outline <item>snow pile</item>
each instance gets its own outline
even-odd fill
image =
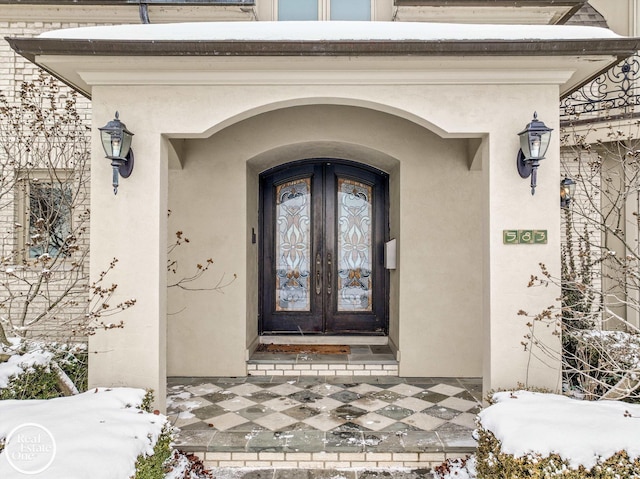
[[[632,460],[640,457],[640,405],[636,405],[617,401],[582,401],[558,395],[537,393],[525,391],[495,393],[493,397],[496,404],[485,409],[479,414],[482,427],[492,432],[502,445],[502,452],[518,457],[524,457],[530,454],[546,457],[554,453],[566,460],[571,468],[578,469],[581,464],[587,469],[593,468],[599,460],[603,461],[624,449]]]
[[[549,40],[576,39],[622,38],[610,30],[597,27],[556,25],[459,24],[415,22],[297,21],[280,22],[274,21],[254,22],[207,22],[164,24],[143,24],[85,27],[57,30],[41,34],[40,38],[108,40],[134,40],[145,41],[162,40],[185,41],[388,41],[524,40],[529,39],[545,39]]]
[[[42,428],[43,434],[49,433],[55,442],[55,452],[52,463],[38,476],[50,479],[61,479],[87,477],[94,479],[128,479],[134,475],[136,460],[140,454],[151,455],[155,444],[166,422],[166,417],[144,412],[133,406],[141,404],[146,392],[142,389],[124,388],[106,389],[99,388],[76,396],[46,400],[12,400],[0,401],[0,442],[4,441],[15,430],[28,423]],[[7,479],[24,477],[7,458],[6,452],[17,435],[12,435],[0,457],[0,478]]]

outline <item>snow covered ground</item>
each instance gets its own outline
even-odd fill
[[[503,452],[524,458],[530,454],[546,457],[554,453],[567,461],[570,467],[576,469],[581,465],[590,470],[598,460],[604,461],[624,449],[632,461],[640,456],[640,405],[626,403],[618,401],[586,401],[553,394],[547,394],[524,391],[496,393],[493,397],[496,403],[482,411],[479,415],[482,426],[493,433],[501,443]],[[435,476],[439,479],[475,479],[475,457],[467,461],[455,461]]]
[[[600,457],[605,460],[621,450],[626,450],[632,460],[640,456],[640,405],[616,401],[585,401],[558,395],[519,391],[495,393],[494,398],[496,404],[483,410],[479,415],[484,428],[491,431],[502,444],[502,451],[521,458],[531,453],[538,453],[544,458],[553,453],[568,461],[570,467],[577,469],[580,464],[590,470]]]
[[[147,413],[134,406],[140,405],[145,395],[143,389],[123,388],[106,389],[99,388],[75,396],[45,400],[10,400],[0,401],[0,438],[4,438],[5,446],[0,456],[0,477],[4,479],[22,478],[29,474],[50,479],[85,478],[99,479],[130,478],[135,472],[135,461],[140,454],[150,455],[166,421],[166,416]]]
[[[138,408],[146,394],[143,389],[123,388],[98,388],[75,396],[45,400],[0,400],[0,479],[8,479],[29,477],[52,479],[86,478],[97,479],[129,479],[134,474],[136,461],[140,454],[149,455],[167,422],[166,416],[144,412]],[[10,355],[9,359],[0,363],[0,389],[6,388],[11,379],[31,370],[35,366],[51,367],[54,354],[37,342],[26,345],[12,337],[12,347],[0,346],[0,353]],[[195,457],[175,451],[165,466],[167,472],[164,479],[209,478],[202,465]],[[82,346],[54,345],[65,351],[82,350]],[[20,346],[28,348],[26,352],[16,354]]]

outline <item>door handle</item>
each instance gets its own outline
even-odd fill
[[[331,253],[328,253],[327,258],[327,265],[328,271],[327,275],[328,277],[327,294],[331,296],[332,288],[332,258]]]
[[[321,257],[320,253],[316,253],[316,283],[315,287],[317,296],[318,295],[320,295],[322,291],[322,284],[321,263]]]

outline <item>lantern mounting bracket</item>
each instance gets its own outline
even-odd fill
[[[119,164],[118,170],[121,178],[128,178],[131,174],[133,170],[134,164],[134,154],[131,148],[126,156],[127,161],[120,165]]]
[[[528,178],[531,174],[533,170],[532,163],[527,161],[525,156],[521,149],[519,150],[517,160],[517,167],[519,175],[523,178]]]

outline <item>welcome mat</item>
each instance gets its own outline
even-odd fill
[[[288,354],[350,354],[350,346],[346,345],[303,345],[269,344],[260,344],[255,352],[281,353]]]

